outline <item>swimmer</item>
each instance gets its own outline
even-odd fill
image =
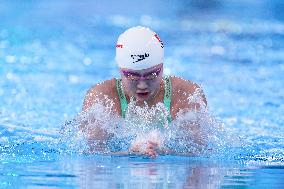
[[[112,100],[113,104],[112,112],[125,119],[128,105],[131,99],[135,99],[137,105],[142,107],[146,105],[152,107],[159,103],[163,103],[168,113],[168,122],[175,120],[179,112],[196,109],[201,105],[197,103],[189,103],[187,99],[197,91],[205,106],[207,104],[205,96],[199,86],[193,82],[175,76],[163,77],[164,49],[164,44],[158,35],[150,29],[145,27],[137,26],[127,30],[119,36],[116,46],[116,55],[115,60],[118,65],[121,78],[108,80],[96,85],[89,89],[85,97],[82,110],[86,113],[96,101],[105,101],[105,96]],[[160,154],[166,154],[170,152],[163,148],[160,141],[155,139],[159,138],[159,133],[152,133],[153,137],[148,137],[145,141],[137,140],[133,141],[127,153],[141,155],[145,155],[153,158]],[[102,142],[108,139],[108,134],[104,131],[98,128],[88,128],[88,136],[89,140],[94,139]]]

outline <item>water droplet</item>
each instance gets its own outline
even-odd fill
[[[14,63],[16,60],[16,56],[11,55],[7,55],[5,58],[6,62],[9,63]]]
[[[77,84],[79,82],[79,78],[77,76],[73,75],[69,75],[69,79],[68,77],[70,83],[71,82],[73,84]]]
[[[92,64],[92,62],[91,58],[87,57],[85,57],[83,61],[84,64],[88,66],[88,65]]]

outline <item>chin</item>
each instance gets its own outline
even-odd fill
[[[142,102],[145,101],[149,101],[147,100],[151,99],[151,94],[147,94],[149,95],[136,95],[137,102],[138,101]]]
[[[149,98],[144,98],[136,97],[136,99],[139,103],[140,102],[148,101]]]

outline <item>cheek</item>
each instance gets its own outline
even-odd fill
[[[137,90],[136,89],[136,87],[132,84],[126,81],[123,81],[123,86],[124,84],[125,90],[129,93],[135,93],[133,91]]]
[[[148,87],[152,90],[157,90],[155,89],[159,88],[160,82],[158,81],[153,83]]]
[[[129,84],[128,87],[129,92],[134,93],[135,93],[136,89],[137,88],[133,85]]]

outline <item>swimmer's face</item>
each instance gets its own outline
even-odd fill
[[[163,64],[159,64],[159,65],[146,69],[142,70],[120,69],[121,76],[123,85],[126,93],[127,94],[136,98],[137,101],[148,101],[152,99],[156,96],[160,89],[160,85],[162,81],[163,69]]]

